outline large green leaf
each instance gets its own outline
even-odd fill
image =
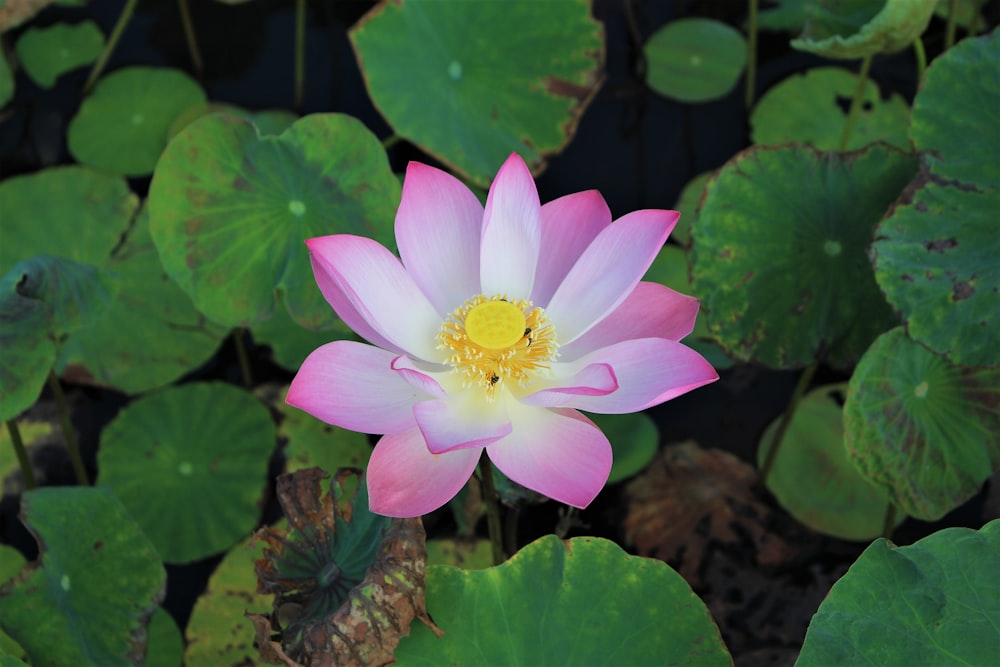
[[[500,165],[512,151],[522,155],[535,173],[544,167],[546,156],[561,150],[574,135],[577,122],[603,80],[604,44],[602,26],[591,17],[588,0],[477,2],[443,2],[439,0],[411,0],[380,3],[349,32],[371,97],[397,134],[415,143],[479,185],[487,186]]]
[[[684,102],[694,103],[711,101],[727,95],[737,83],[746,64],[747,43],[740,32],[722,22],[703,18],[686,18],[670,22],[650,36],[644,47],[647,64],[647,84],[659,94]]]
[[[711,333],[733,356],[778,368],[802,367],[820,358],[838,367],[850,367],[878,334],[890,328],[895,321],[877,286],[866,252],[873,228],[916,171],[915,158],[884,145],[875,145],[854,153],[821,153],[808,147],[793,145],[777,147],[753,147],[739,154],[723,167],[705,198],[693,231],[692,266],[695,294],[701,297]]]
[[[276,443],[275,429],[267,409],[248,392],[220,383],[183,385],[143,397],[125,408],[103,431],[98,459],[99,481],[112,487],[157,548],[166,563],[187,563],[226,550],[248,535],[258,521],[269,457]]]
[[[871,545],[832,589],[811,621],[797,664],[802,667],[824,667],[831,665],[995,665],[1000,639],[1000,601],[997,594],[997,574],[1000,570],[1000,521],[993,521],[978,531],[961,528],[945,528],[909,546],[898,547],[880,538]]]
[[[17,55],[27,74],[37,83],[44,88],[51,88],[58,77],[67,72],[95,61],[102,52],[104,45],[104,38],[97,25],[91,21],[84,21],[74,25],[58,23],[44,28],[32,27],[25,31],[18,40],[15,48]]]
[[[551,534],[528,545],[501,566],[472,572],[447,566],[436,566],[428,568],[427,606],[436,623],[446,633],[438,639],[428,628],[413,625],[410,636],[401,641],[394,655],[400,667],[481,664],[502,665],[731,665],[731,659],[704,604],[677,573],[661,561],[630,556],[612,542],[597,538],[574,538],[564,543]]]
[[[401,187],[391,170],[381,144],[357,119],[341,114],[315,114],[299,120],[279,136],[260,136],[252,123],[232,116],[210,115],[193,122],[173,138],[158,165],[150,188],[149,203],[152,235],[167,273],[189,294],[198,309],[213,321],[228,326],[248,326],[268,319],[276,306],[276,291],[283,292],[283,301],[294,321],[314,329],[334,322],[334,316],[314,282],[304,241],[315,236],[337,233],[352,233],[371,237],[393,247],[393,222]]]
[[[790,42],[794,48],[831,58],[853,59],[875,54],[896,52],[910,46],[926,29],[934,12],[937,0],[825,0],[812,8],[799,38]]]
[[[901,327],[882,335],[863,356],[851,378],[845,409],[846,442],[851,459],[865,477],[885,490],[906,513],[925,520],[937,519],[975,494],[1000,463],[1000,369],[975,369],[958,367],[907,338]]]
[[[842,132],[847,120],[847,107],[841,105],[852,99],[858,84],[857,75],[838,67],[821,67],[788,77],[767,91],[754,108],[751,116],[752,142],[760,144],[778,144],[792,142],[807,143],[821,150],[839,150]],[[848,150],[858,149],[877,141],[883,141],[905,150],[911,149],[906,129],[909,118],[909,108],[905,100],[897,93],[883,99],[877,86],[872,80],[866,80],[861,105],[847,145]]]
[[[255,342],[270,347],[273,361],[288,370],[297,371],[307,356],[320,346],[335,340],[355,339],[356,335],[349,327],[337,318],[319,330],[305,328],[290,317],[283,304],[274,310],[270,318],[254,325],[251,331]]]
[[[126,176],[143,176],[151,173],[167,143],[169,128],[176,117],[187,108],[205,102],[205,95],[199,85],[181,71],[163,68],[129,67],[112,73],[101,79],[71,122],[68,131],[68,147],[73,156],[81,163]]]
[[[163,608],[159,608],[152,615],[148,629],[148,645],[144,667],[180,667],[183,663],[184,647],[183,638],[180,631],[172,617]]]
[[[659,433],[654,421],[644,413],[632,413],[628,414],[590,414],[586,415],[603,431],[612,445],[614,456],[607,483],[619,482],[643,470],[655,456],[659,443]]]
[[[916,147],[921,150],[924,167],[889,216],[878,226],[871,252],[878,281],[891,304],[902,312],[910,336],[961,365],[1000,366],[997,330],[1000,305],[1000,231],[997,215],[1000,205],[1000,133],[996,130],[1000,121],[1000,68],[1000,32],[985,37],[965,40],[934,61],[915,100],[910,133]]]
[[[765,484],[783,506],[799,521],[817,531],[843,539],[868,540],[881,534],[889,504],[888,494],[862,477],[850,460],[844,445],[843,411],[837,400],[846,387],[839,385],[819,388],[806,395],[798,405],[785,433]],[[771,448],[774,435],[779,425],[780,416],[764,432],[757,456],[759,465],[763,465]],[[897,521],[902,521],[906,516],[898,514]]]
[[[145,624],[164,595],[166,574],[154,548],[124,508],[108,488],[54,487],[31,491],[22,496],[22,519],[36,537],[40,551],[40,559],[28,565],[16,579],[0,588],[0,626],[25,648],[34,666],[99,665],[110,667],[136,664],[146,652]]]

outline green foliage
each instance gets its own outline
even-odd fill
[[[655,456],[659,443],[659,434],[655,422],[647,415],[643,413],[609,415],[599,414],[588,414],[588,416],[607,436],[612,446],[614,454],[613,462],[608,480],[609,484],[621,481],[643,470]]]
[[[908,47],[924,32],[933,14],[937,0],[834,0],[816,4],[811,10],[801,36],[790,43],[794,48],[831,58],[854,59],[876,54],[892,53]]]
[[[43,88],[51,88],[58,77],[67,72],[96,61],[104,46],[104,38],[96,24],[90,20],[73,25],[60,23],[44,28],[32,27],[25,31],[18,40],[15,48],[18,58],[30,77]]]
[[[996,575],[1000,570],[1000,521],[993,521],[978,531],[951,527],[937,532],[909,546],[898,547],[883,539],[876,540],[859,558],[847,574],[836,583],[812,620],[797,665],[808,667],[838,664],[919,665],[988,665],[995,661],[999,637],[1000,608],[997,603]]]
[[[728,94],[736,84],[746,64],[747,43],[740,32],[721,22],[702,18],[689,18],[672,21],[657,31],[647,40],[644,49],[648,65],[647,82],[651,88],[661,95],[683,102],[695,103],[712,101]]]
[[[184,646],[182,634],[173,619],[163,608],[159,608],[152,615],[148,629],[148,645],[144,667],[180,667],[183,663]]]
[[[311,467],[319,467],[331,474],[339,468],[345,467],[366,468],[372,449],[366,435],[327,424],[298,409],[285,405],[283,401],[273,407],[283,415],[278,432],[278,436],[288,440],[285,452],[287,473]]]

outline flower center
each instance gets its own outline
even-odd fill
[[[511,300],[503,295],[489,297],[478,295],[457,308],[442,325],[438,338],[439,348],[450,351],[446,362],[463,375],[467,386],[477,385],[483,388],[489,398],[493,398],[497,389],[510,381],[523,386],[535,372],[547,369],[556,356],[557,345],[554,331],[541,308],[534,307],[527,300]]]

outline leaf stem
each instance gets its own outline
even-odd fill
[[[25,489],[29,490],[33,489],[37,486],[30,460],[25,447],[15,419],[10,419],[5,422],[11,437],[24,481]]]
[[[948,50],[954,45],[955,39],[958,8],[958,0],[949,0],[948,7],[948,11],[945,36],[944,50]]]
[[[483,489],[483,499],[486,507],[488,527],[492,547],[493,565],[501,565],[506,559],[503,544],[503,534],[501,523],[498,499],[493,479],[491,463],[485,449],[483,449],[479,465]]]
[[[839,150],[845,152],[864,96],[865,88],[868,79],[868,75],[874,54],[869,54],[862,59],[861,69],[858,75],[858,81],[854,96],[851,103],[847,120],[845,124],[841,138]]]
[[[820,362],[816,361],[804,370],[799,379],[773,438],[760,472],[759,482],[761,486],[765,485],[771,471],[779,449],[787,429],[802,398],[808,388]]]
[[[244,327],[235,327],[231,333],[234,343],[241,371],[243,382],[245,387],[250,388],[253,386],[253,381],[246,346],[244,341],[247,331]]]
[[[48,378],[48,384],[53,394],[61,426],[71,460],[77,482],[80,486],[88,486],[90,482],[83,463],[78,442],[71,421],[67,402],[60,383],[54,372],[50,371]]]
[[[305,39],[306,7],[305,0],[297,0],[296,9],[295,40],[295,107],[297,111],[302,112],[304,101],[305,63]]]
[[[187,0],[178,0],[178,6],[189,52],[197,76],[199,80],[203,79],[203,63],[197,42],[193,24],[191,17]]]
[[[127,0],[125,5],[115,25],[102,53],[92,69],[84,86],[83,90],[84,94],[89,93],[98,78],[103,71],[106,65],[133,13],[139,0]]]
[[[917,81],[918,85],[922,82],[926,68],[927,61],[926,54],[922,40],[918,36],[913,43],[913,47],[917,65]]]
[[[889,501],[886,511],[883,525],[882,536],[887,540],[889,540],[895,528],[896,518],[896,507],[893,502]]]
[[[384,149],[388,149],[397,143],[403,138],[397,134],[393,134],[382,141],[382,145]]]
[[[759,0],[749,0],[749,12],[747,30],[748,35],[747,46],[747,67],[745,85],[745,109],[749,113],[754,103],[756,79],[758,27],[758,14]]]

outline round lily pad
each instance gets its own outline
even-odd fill
[[[27,566],[16,581],[4,589],[0,599],[0,627],[22,646],[34,665],[134,665],[146,651],[140,632],[162,599],[167,577],[155,549],[114,494],[107,488],[73,487],[50,487],[27,492],[22,497],[21,517],[38,542],[41,557]]]
[[[183,663],[184,646],[182,634],[173,619],[163,608],[159,608],[153,614],[149,622],[146,657],[143,667],[180,667]]]
[[[865,480],[849,459],[844,444],[843,410],[838,400],[846,387],[838,385],[816,389],[806,395],[798,405],[785,434],[765,484],[786,510],[800,522],[819,532],[847,540],[868,540],[881,535],[889,504],[888,493]],[[763,465],[772,445],[780,417],[765,430],[757,455],[758,465]],[[898,514],[897,523],[906,517]]]
[[[691,229],[696,219],[702,198],[715,174],[714,170],[700,174],[694,177],[684,186],[674,207],[681,215],[676,226],[671,233],[670,239],[681,246],[687,246],[690,242]]]
[[[790,42],[793,48],[814,53],[829,58],[854,59],[881,53],[892,53],[909,47],[927,28],[938,0],[853,0],[841,2],[830,3],[811,13],[799,38]]]
[[[573,137],[578,120],[603,80],[604,39],[601,25],[592,18],[589,0],[476,2],[442,2],[434,0],[380,3],[349,32],[371,99],[398,135],[411,141],[477,184],[485,187],[511,152],[518,152],[536,173],[544,167],[546,156],[559,152]]]
[[[729,93],[737,83],[746,64],[747,48],[746,41],[741,33],[725,23],[705,18],[686,18],[673,21],[656,31],[647,41],[644,47],[648,67],[647,82],[654,91],[669,98],[690,103],[706,102],[720,98]]]
[[[528,545],[502,565],[473,572],[447,566],[429,566],[427,577],[427,609],[445,634],[439,638],[418,623],[411,626],[411,635],[401,641],[394,654],[400,665],[481,664],[487,655],[491,665],[632,665],[667,664],[729,665],[733,663],[706,608],[681,577],[662,561],[630,556],[609,540],[585,537],[562,541],[550,534]]]
[[[335,233],[350,233],[372,237],[392,248],[394,219],[401,191],[380,142],[358,119],[342,114],[314,114],[299,120],[279,136],[260,136],[253,123],[231,116],[212,114],[190,124],[172,140],[156,168],[149,195],[150,228],[165,269],[209,319],[226,326],[249,326],[272,317],[279,291],[292,318],[301,325],[317,329],[331,324],[336,318],[316,286],[304,241],[311,237]]]
[[[280,134],[290,127],[299,117],[291,111],[283,110],[268,110],[252,112],[233,105],[215,102],[206,102],[189,107],[176,117],[167,134],[171,138],[197,119],[212,113],[220,113],[240,117],[253,123],[261,135],[276,135]]]
[[[962,528],[947,528],[907,546],[898,547],[882,539],[875,541],[832,588],[812,619],[796,664],[805,667],[825,667],[829,665],[987,665],[996,663],[998,641],[997,574],[1000,570],[1000,520],[994,520],[978,531]]]
[[[101,79],[71,122],[68,131],[68,147],[73,156],[82,163],[127,176],[143,176],[151,173],[167,143],[169,129],[175,117],[189,107],[205,101],[205,93],[198,84],[181,71],[163,68],[129,67],[112,73]]]
[[[44,302],[37,299],[27,298],[12,290],[5,293],[0,292],[0,365],[0,420],[12,419],[35,403],[39,397],[56,358],[56,347],[52,330],[52,309]]]
[[[659,433],[655,424],[649,416],[643,413],[619,414],[617,415],[591,414],[587,415],[606,435],[612,446],[614,454],[613,464],[607,482],[612,483],[621,481],[643,470],[655,456],[659,442]]]
[[[925,520],[936,520],[974,495],[1000,464],[1000,409],[997,402],[997,389],[1000,385],[1000,369],[974,369],[958,367],[909,339],[899,327],[878,338],[861,360],[851,379],[844,415],[847,447],[852,461],[866,478],[885,490],[906,513]]]
[[[847,110],[858,84],[856,74],[837,67],[821,67],[788,77],[769,90],[758,102],[751,115],[752,141],[759,144],[777,144],[793,142],[807,143],[821,150],[839,150],[842,132],[847,120]],[[866,80],[860,109],[851,133],[847,148],[853,150],[877,141],[883,141],[905,150],[911,149],[906,131],[909,118],[909,107],[901,96],[895,93],[883,100],[877,85],[872,80]]]
[[[823,153],[806,146],[790,145],[775,147],[753,147],[737,155],[724,166],[705,199],[692,235],[691,262],[695,294],[701,297],[712,336],[733,356],[778,368],[803,367],[820,358],[836,367],[850,367],[876,336],[894,326],[895,319],[878,288],[866,252],[875,225],[916,172],[916,160],[908,154],[879,144],[854,153]]]
[[[93,21],[84,21],[74,25],[59,23],[44,28],[32,27],[25,31],[17,41],[15,51],[27,74],[39,85],[44,88],[51,88],[59,76],[74,69],[94,62],[100,55],[104,46],[104,38],[98,26]]]
[[[100,473],[99,482],[112,488],[149,536],[166,563],[186,563],[229,549],[252,531],[258,519],[269,459],[275,444],[275,429],[267,409],[249,393],[223,383],[182,385],[140,398],[121,412],[103,431],[98,459]]]
[[[486,569],[493,565],[492,554],[492,546],[489,540],[481,539],[433,539],[426,542],[427,565],[447,565],[470,570]]]
[[[964,40],[933,62],[915,101],[910,133],[925,166],[888,217],[878,226],[872,256],[878,281],[891,304],[903,314],[910,336],[961,365],[1000,366],[996,332],[1000,300],[1000,237],[996,214],[1000,207],[1000,133],[996,132],[996,109],[1000,104],[1000,76],[995,65],[1000,57],[1000,37],[996,32],[986,37]]]

